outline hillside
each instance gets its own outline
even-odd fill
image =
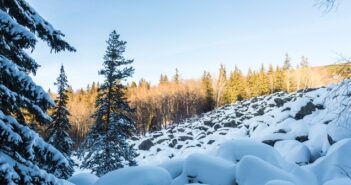
[[[225,106],[195,118],[189,119],[184,122],[170,127],[161,131],[149,134],[137,141],[132,141],[140,151],[140,155],[137,160],[142,164],[161,162],[166,159],[171,158],[182,158],[193,152],[207,153],[214,150],[224,141],[236,138],[251,138],[268,144],[272,146],[282,140],[295,140],[307,146],[311,154],[305,161],[294,161],[301,163],[308,163],[313,161],[326,153],[328,149],[333,143],[351,135],[351,130],[344,118],[347,118],[349,111],[345,109],[342,113],[344,103],[350,100],[347,95],[346,84],[350,81],[345,81],[339,85],[333,85],[316,89],[307,89],[288,94],[283,92],[276,93],[268,96],[263,96]]]
[[[307,89],[292,93],[279,92],[268,96],[263,96],[225,106],[157,132],[150,133],[143,137],[129,141],[139,152],[137,159],[139,166],[113,171],[99,178],[93,175],[85,174],[72,177],[71,182],[80,182],[80,180],[93,179],[96,185],[110,185],[117,181],[128,184],[139,185],[145,184],[162,185],[206,184],[213,185],[255,185],[259,184],[274,185],[309,184],[313,185],[322,184],[328,185],[335,184],[350,184],[349,174],[351,174],[349,155],[351,155],[351,128],[349,120],[350,108],[351,80],[345,80],[339,84],[313,89]]]

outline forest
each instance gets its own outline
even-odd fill
[[[157,131],[170,125],[179,123],[194,116],[207,112],[224,105],[259,96],[266,95],[281,91],[289,92],[293,92],[297,90],[322,86],[333,82],[337,82],[349,76],[347,71],[351,68],[343,64],[315,67],[309,66],[308,59],[303,56],[294,68],[288,53],[280,66],[274,67],[270,64],[267,69],[263,65],[257,70],[249,70],[246,75],[236,67],[228,72],[226,67],[222,65],[219,67],[217,76],[204,71],[202,78],[192,80],[182,79],[180,72],[176,69],[173,75],[160,74],[159,84],[153,85],[145,79],[127,84],[127,96],[131,106],[134,110],[134,118],[136,122],[136,127],[138,135],[143,135],[148,132]],[[94,82],[83,89],[74,90],[71,86],[68,89],[68,99],[67,106],[70,113],[70,122],[72,125],[71,136],[77,147],[95,121],[91,116],[95,110],[95,102],[99,85],[99,82]],[[49,89],[50,96],[56,98],[56,93]],[[42,127],[42,131],[46,130]]]

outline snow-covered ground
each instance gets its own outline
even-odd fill
[[[351,184],[351,122],[349,118],[351,114],[351,80],[346,80],[340,84],[318,89],[309,89],[290,94],[284,93],[276,93],[272,95],[259,97],[229,105],[154,133],[130,141],[138,150],[140,154],[137,159],[140,166],[113,171],[98,179],[90,174],[91,184],[100,185],[112,185],[116,184],[131,185],[171,185],[198,184],[221,185],[257,185],[324,184]],[[76,181],[68,180],[77,185],[84,185],[88,183],[77,183],[77,179],[88,179],[75,176]]]

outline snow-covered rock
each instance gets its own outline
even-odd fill
[[[285,140],[283,141],[279,141],[275,143],[274,147],[286,161],[295,162],[293,163],[300,164],[308,164],[311,160],[311,153],[309,149],[308,149],[306,145],[298,141],[294,140]]]
[[[171,175],[164,169],[160,167],[152,166],[141,166],[137,167],[130,167],[117,170],[108,173],[102,176],[95,184],[96,185],[115,185],[117,184],[126,185],[170,185],[172,180]]]
[[[235,167],[234,163],[231,163],[223,159],[211,156],[198,154],[193,154],[186,158],[183,166],[183,170],[182,174],[173,181],[172,185],[183,185],[187,183],[195,183],[217,185],[231,185],[235,183]]]
[[[346,139],[338,142],[333,145],[332,146],[329,150],[326,156],[320,158],[312,164],[305,167],[311,170],[317,177],[321,184],[325,183],[335,178],[350,178],[351,174],[351,162],[350,158],[351,154],[351,139]]]
[[[75,175],[68,179],[68,181],[76,185],[94,185],[95,183],[98,179],[98,177],[96,175],[88,173],[83,173]]]

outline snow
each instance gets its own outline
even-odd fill
[[[168,185],[170,184],[172,179],[169,173],[164,169],[159,167],[151,166],[140,166],[138,167],[129,167],[113,171],[106,174],[99,179],[95,184],[96,185],[115,185],[117,181],[119,183],[117,184],[130,185]]]
[[[351,183],[351,178],[349,177],[345,178],[339,178],[328,181],[322,185],[350,185]]]
[[[83,173],[75,175],[68,179],[68,181],[76,185],[94,185],[95,183],[98,179],[99,178],[95,175],[88,173]]]
[[[335,178],[344,178],[348,177],[349,178],[351,174],[351,162],[350,158],[351,154],[351,139],[346,139],[338,142],[332,146],[326,156],[320,158],[312,164],[306,167],[306,168],[311,170],[317,177],[321,184],[325,183],[326,182]]]
[[[264,160],[269,163],[278,167],[281,167],[286,168],[283,166],[282,160],[283,160],[281,156],[280,156],[278,152],[268,145],[262,143],[251,139],[237,139],[235,140],[229,141],[222,144],[217,153],[217,156],[228,160],[234,162],[232,163],[236,163],[241,160],[244,156],[249,155],[255,156]]]
[[[311,153],[310,151],[305,144],[299,142],[295,140],[286,140],[282,141],[279,141],[275,143],[274,147],[286,161],[295,162],[293,163],[300,164],[307,164],[310,162],[311,158]]]
[[[282,180],[272,180],[268,181],[265,185],[296,185],[293,183],[288,181]]]
[[[170,160],[163,163],[159,165],[158,166],[162,168],[163,168],[168,171],[168,174],[169,172],[172,178],[173,179],[179,176],[182,172],[183,164],[184,164],[184,160],[178,159],[172,159],[174,160]]]
[[[182,185],[188,183],[186,182],[197,183],[195,182],[215,185],[229,185],[234,184],[235,180],[235,164],[229,163],[224,159],[218,158],[211,156],[199,154],[191,154],[186,160],[183,167],[183,173],[173,181],[172,185]]]
[[[128,141],[137,147],[144,141],[148,139],[151,144],[145,149],[140,149],[137,159],[139,167],[125,168],[111,172],[100,178],[95,185],[108,185],[114,182],[121,182],[126,185],[142,185],[147,183],[155,185],[184,185],[188,184],[229,185],[235,184],[244,185],[300,185],[304,184],[313,185],[336,185],[351,184],[351,166],[351,125],[348,119],[349,111],[344,109],[339,103],[347,101],[350,97],[341,88],[344,84],[303,92],[298,92],[290,94],[280,93],[240,102],[220,108],[199,117],[192,118],[176,126],[172,126],[157,132],[149,133],[135,141]],[[256,115],[257,109],[264,109],[263,114]],[[278,106],[276,99],[286,102]],[[301,111],[309,106],[311,110]],[[351,79],[346,82],[351,84]]]

